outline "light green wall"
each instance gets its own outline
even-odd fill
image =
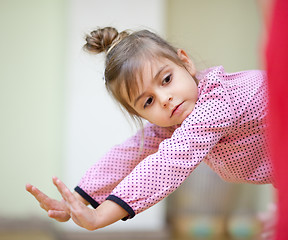
[[[227,71],[239,71],[254,68],[258,68],[259,43],[260,25],[261,20],[259,14],[258,8],[255,0],[190,0],[167,0],[167,32],[168,40],[176,45],[185,49],[201,68],[209,66],[219,65],[223,65]]]
[[[25,184],[29,182],[42,188],[49,194],[56,195],[50,180],[52,175],[62,176],[61,166],[62,154],[62,133],[64,92],[63,88],[64,80],[65,26],[66,12],[64,0],[0,0],[0,69],[0,115],[0,166],[1,192],[0,216],[29,215],[39,212],[36,202],[25,191]]]

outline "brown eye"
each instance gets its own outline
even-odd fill
[[[144,105],[144,109],[148,106],[153,102],[153,98],[151,97],[149,97],[145,103]]]
[[[171,78],[171,74],[170,74],[164,78],[162,82],[162,85],[165,85],[171,82],[172,76]]]

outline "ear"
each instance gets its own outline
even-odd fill
[[[180,59],[184,64],[186,68],[192,76],[195,76],[196,72],[196,70],[195,66],[193,62],[189,57],[186,52],[182,49],[178,49],[177,52],[177,54]]]

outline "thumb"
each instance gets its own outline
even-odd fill
[[[70,217],[69,213],[68,213],[64,211],[54,210],[50,210],[49,209],[48,214],[49,217],[54,219],[60,222],[65,222],[69,220],[70,218]]]

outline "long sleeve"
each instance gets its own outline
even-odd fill
[[[175,129],[176,127],[164,128],[148,123],[143,130],[139,130],[135,135],[127,140],[123,143],[115,146],[106,154],[89,169],[87,171],[80,181],[75,190],[95,208],[105,200],[112,190],[116,187],[118,183],[132,171],[138,163],[146,157],[156,152],[161,141],[170,137]]]
[[[138,164],[132,172],[115,188],[107,199],[114,201],[120,205],[130,214],[130,218],[152,206],[176,190],[190,174],[207,155],[223,136],[228,134],[233,121],[233,114],[231,111],[229,96],[223,90],[221,83],[218,80],[204,85],[201,90],[201,95],[193,111],[177,130],[176,129],[171,138],[165,140],[161,143],[157,152],[149,156]],[[217,106],[217,111],[209,111],[213,106]],[[209,95],[210,101],[207,101],[207,94]]]

